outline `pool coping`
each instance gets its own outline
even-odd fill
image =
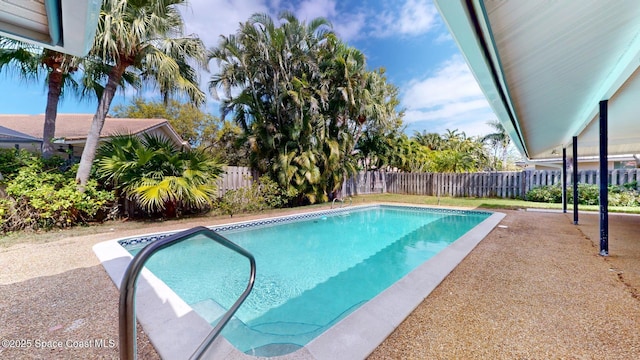
[[[245,224],[271,221],[275,223],[284,221],[358,209],[385,206],[408,208],[432,209],[443,212],[479,212],[491,214],[490,216],[443,250],[350,314],[302,348],[292,353],[268,358],[277,360],[312,359],[349,359],[364,358],[389,336],[393,331],[496,226],[507,215],[497,212],[427,206],[388,204],[368,204],[337,209],[306,212],[296,215],[287,215],[209,227],[213,229],[224,227],[241,227]],[[138,281],[136,300],[137,318],[162,359],[182,359],[190,356],[213,328],[164,283],[145,268]],[[119,242],[134,237],[126,237],[96,244],[93,249],[108,274],[119,289],[126,268],[133,257]],[[244,360],[263,358],[249,355],[238,350],[223,337],[219,337],[205,354],[205,358]],[[136,236],[136,238],[157,236],[157,233]]]

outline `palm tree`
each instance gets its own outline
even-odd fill
[[[440,135],[437,133],[423,131],[423,132],[415,131],[413,136],[416,140],[423,145],[428,147],[432,150],[437,150],[440,148],[443,141]]]
[[[139,75],[143,80],[152,81],[159,85],[161,93],[166,97],[176,92],[186,93],[197,106],[205,102],[205,95],[199,88],[193,70],[187,63],[191,60],[203,67],[206,67],[206,52],[201,40],[196,37],[182,37],[183,20],[176,6],[185,4],[185,0],[142,0],[138,1],[114,0],[106,0],[103,4],[93,48],[88,55],[110,66],[110,70],[89,132],[76,177],[80,191],[88,180],[102,128],[113,98],[125,72],[130,69]]]
[[[163,211],[167,217],[175,217],[182,204],[194,209],[202,209],[211,204],[212,198],[217,195],[215,181],[222,170],[221,166],[217,161],[202,150],[178,150],[171,141],[162,137],[145,134],[142,138],[132,135],[119,135],[104,143],[97,151],[97,175],[107,184],[116,189],[119,197],[135,201],[148,212]]]
[[[497,150],[499,147],[502,151],[502,168],[504,171],[507,167],[508,146],[509,146],[511,140],[506,130],[502,124],[497,120],[492,120],[486,124],[490,125],[496,132],[485,135],[482,139],[483,142],[488,142]]]
[[[11,67],[22,79],[36,79],[45,72],[48,91],[43,132],[42,154],[44,158],[49,158],[55,153],[53,142],[54,138],[58,104],[66,89],[77,90],[79,86],[72,75],[77,71],[81,59],[70,55],[61,53],[53,50],[45,49],[26,43],[0,36],[0,73],[4,67]]]
[[[458,129],[450,130],[451,129],[446,129],[445,135],[444,133],[441,138],[444,143],[445,143],[444,146],[452,146],[448,143],[453,143],[462,141],[466,138],[466,134],[463,132],[459,132],[459,130]]]
[[[322,158],[323,148],[336,149],[324,141],[325,133],[319,106],[325,101],[321,85],[318,61],[321,44],[330,32],[330,23],[324,18],[313,19],[309,24],[301,22],[288,12],[282,12],[278,18],[283,22],[278,27],[267,14],[255,14],[245,23],[241,24],[239,31],[234,35],[222,38],[218,46],[210,50],[210,58],[218,60],[220,71],[211,77],[209,89],[214,97],[218,98],[218,87],[223,90],[225,98],[222,102],[221,111],[223,118],[231,112],[235,120],[245,133],[251,148],[250,165],[262,173],[266,173],[288,192],[294,188],[311,203],[324,197],[324,188],[322,184],[318,164]],[[231,89],[241,89],[238,95],[233,95]]]

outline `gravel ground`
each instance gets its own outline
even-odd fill
[[[637,359],[640,355],[640,217],[610,214],[610,257],[598,257],[598,215],[581,213],[580,225],[574,227],[571,214],[505,211],[507,216],[500,224],[508,227],[496,228],[395,331],[369,358],[378,359]],[[154,225],[152,229],[133,229],[72,237],[47,243],[20,244],[0,249],[0,338],[0,358],[15,359],[109,359],[118,357],[117,291],[90,248],[100,241],[137,234],[178,229],[198,225],[198,221]],[[138,351],[140,359],[159,358],[143,331],[139,328]]]

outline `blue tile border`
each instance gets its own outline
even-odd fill
[[[355,210],[362,210],[378,208],[392,208],[406,210],[420,211],[428,213],[438,213],[456,215],[484,215],[489,216],[493,213],[485,211],[438,208],[434,208],[415,206],[391,205],[364,205],[305,213],[245,222],[222,225],[209,226],[210,229],[220,232],[251,228],[275,224],[281,224],[316,218],[348,212]],[[181,231],[171,231],[173,232],[160,233],[127,238],[119,240],[118,243],[125,248],[135,246],[147,244],[164,238]]]

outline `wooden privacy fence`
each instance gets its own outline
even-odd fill
[[[375,171],[360,172],[355,176],[344,181],[339,197],[345,197],[364,194],[383,193],[462,197],[479,197],[524,198],[527,192],[534,188],[546,185],[558,185],[562,183],[561,170],[528,170],[519,172],[446,173],[406,173]],[[250,186],[256,177],[248,167],[226,166],[224,172],[218,180],[218,195],[221,196],[228,191]],[[640,182],[640,169],[609,170],[608,179],[610,185],[621,185],[634,182]],[[584,184],[599,184],[598,170],[583,170],[578,172],[578,182]],[[568,170],[567,175],[568,186],[572,185],[572,173]]]
[[[370,171],[360,173],[345,181],[340,195],[344,197],[362,194],[384,193],[463,197],[477,197],[524,198],[527,192],[536,187],[547,185],[558,185],[562,183],[561,171],[531,170],[518,172],[449,173],[405,173]],[[609,184],[620,185],[636,181],[640,183],[640,169],[609,170]],[[599,180],[598,171],[594,170],[578,171],[578,182],[585,184],[597,184]],[[567,176],[568,185],[572,184],[572,174],[568,171]]]
[[[250,168],[248,167],[226,166],[225,165],[223,173],[217,181],[218,196],[222,196],[228,191],[251,186],[254,177]]]

